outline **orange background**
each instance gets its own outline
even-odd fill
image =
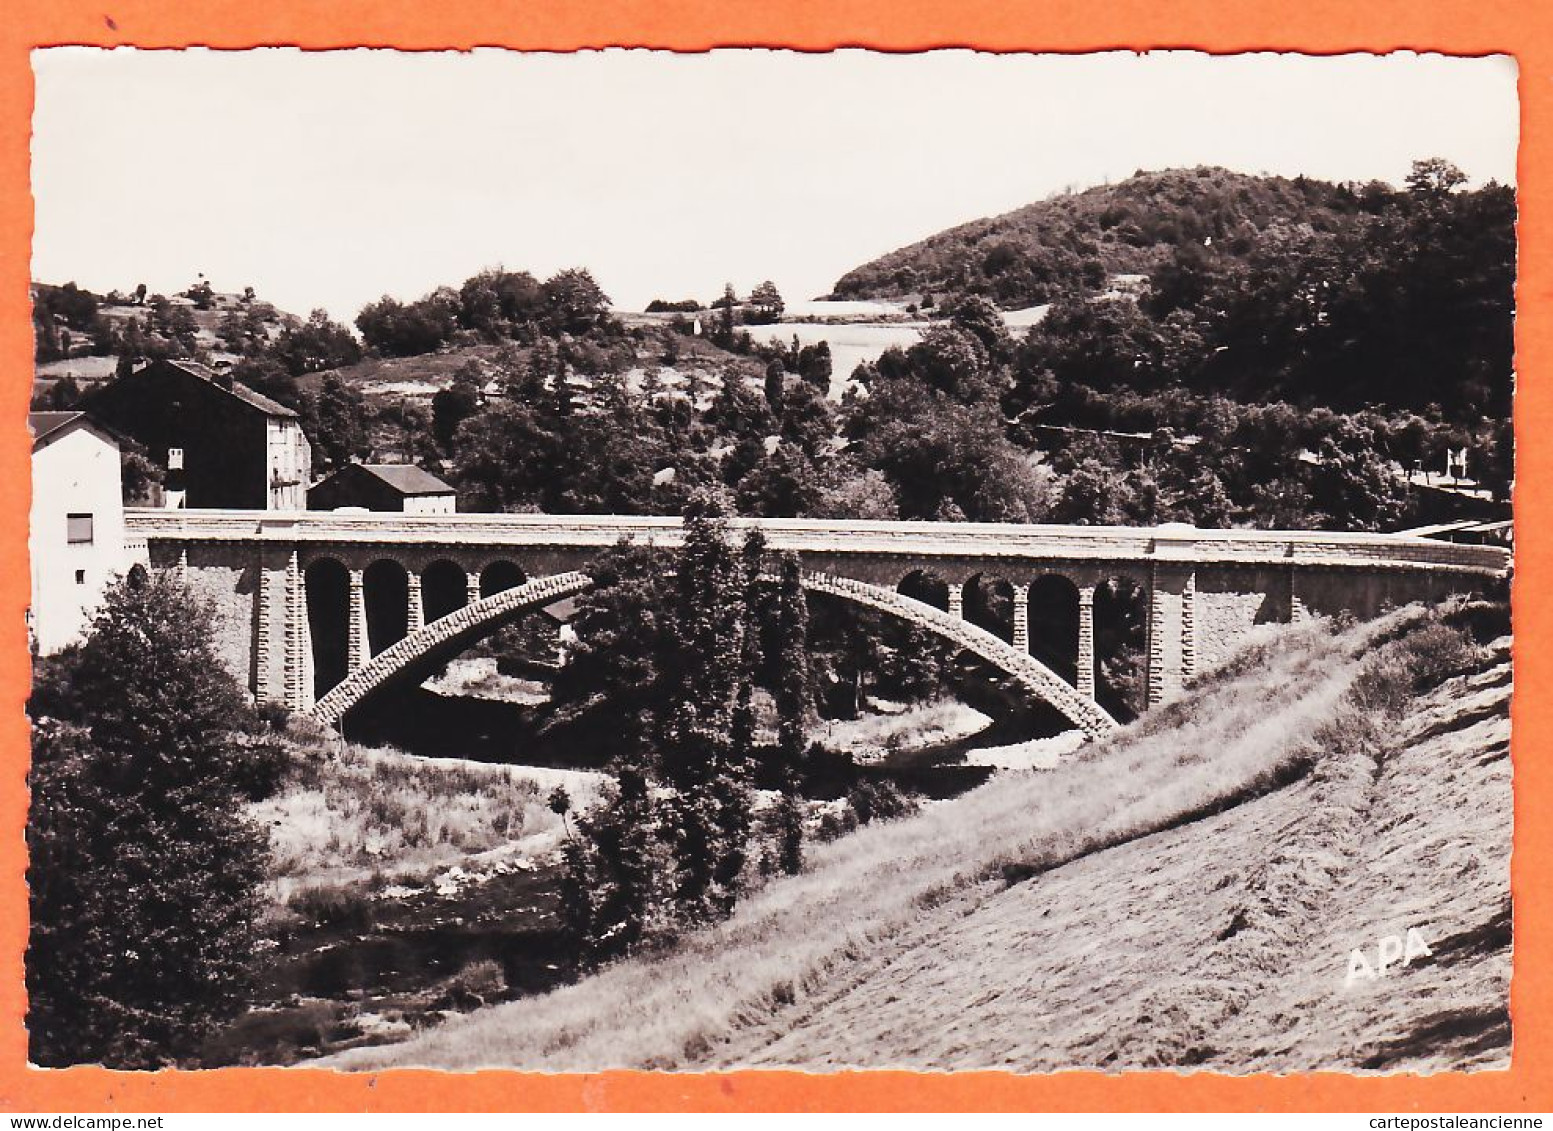
[[[1546,591],[1551,443],[1541,437],[1553,408],[1553,315],[1553,9],[1537,0],[1030,0],[936,0],[766,0],[743,11],[726,0],[550,0],[546,3],[389,0],[8,0],[0,25],[0,465],[0,621],[0,1111],[356,1110],[1094,1110],[1553,1110],[1553,808],[1553,767],[1544,755],[1553,715],[1547,696],[1553,647],[1543,647],[1553,609]],[[1077,52],[1109,48],[1191,47],[1217,52],[1281,49],[1326,53],[1407,49],[1463,54],[1512,53],[1519,60],[1522,109],[1517,346],[1517,573],[1514,589],[1516,692],[1513,709],[1515,786],[1513,1064],[1509,1072],[1412,1077],[1313,1076],[1229,1078],[1210,1075],[1065,1073],[1056,1076],[766,1073],[561,1076],[490,1072],[462,1076],[413,1071],[350,1076],[315,1070],[246,1069],[135,1074],[84,1068],[48,1071],[26,1068],[22,960],[26,937],[25,810],[27,657],[23,613],[28,600],[26,549],[29,449],[23,424],[32,374],[28,268],[33,215],[27,172],[32,96],[29,49],[59,44],[243,47],[280,43],[315,48],[374,46],[426,49],[501,45],[519,48],[781,46],[812,50],[854,45],[901,51],[946,46]]]

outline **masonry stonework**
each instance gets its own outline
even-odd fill
[[[186,583],[195,597],[209,603],[213,611],[216,653],[223,663],[250,691],[256,688],[260,573],[257,553],[251,547],[235,553],[223,546],[197,545],[174,547],[151,545],[150,561],[153,568],[183,569]]]
[[[1094,736],[1114,724],[1094,702],[1095,589],[1111,578],[1128,578],[1142,590],[1147,632],[1146,699],[1151,707],[1177,693],[1192,676],[1221,662],[1256,624],[1344,612],[1368,618],[1391,606],[1473,590],[1509,575],[1507,551],[1393,536],[1251,531],[1200,531],[1185,526],[1151,529],[799,520],[735,520],[734,526],[759,525],[772,549],[798,553],[809,588],[900,616],[989,661]],[[677,519],[633,516],[439,515],[300,513],[259,520],[250,512],[133,510],[126,513],[126,534],[146,539],[153,566],[183,570],[192,588],[216,607],[219,655],[258,697],[314,710],[314,654],[307,611],[307,567],[333,558],[352,582],[344,626],[351,654],[345,681],[317,705],[322,717],[351,707],[376,684],[454,642],[492,631],[513,602],[571,593],[597,553],[623,539],[673,548],[682,536]],[[1027,587],[1047,574],[1067,579],[1074,604],[1076,675],[1070,684],[1033,657]],[[406,570],[406,638],[371,657],[362,602],[364,577],[374,564],[388,559]],[[974,578],[1007,580],[1016,598],[1011,624],[994,632],[969,622],[958,596]],[[444,560],[462,571],[458,609],[426,625],[424,573]],[[945,608],[924,604],[896,591],[914,572],[934,575],[949,586]],[[480,578],[497,561],[516,587],[481,597]]]

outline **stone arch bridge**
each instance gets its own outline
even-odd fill
[[[1475,590],[1510,571],[1507,551],[1398,535],[1220,530],[787,519],[732,521],[736,529],[759,524],[771,549],[797,553],[807,588],[908,620],[991,664],[1093,738],[1116,725],[1095,699],[1096,594],[1124,588],[1136,595],[1145,635],[1147,705],[1152,706],[1225,656],[1254,625],[1320,614],[1374,615],[1387,605]],[[221,656],[259,700],[276,701],[332,724],[404,675],[458,650],[527,611],[548,606],[587,589],[592,556],[623,540],[673,548],[682,536],[677,517],[213,511],[132,509],[126,512],[127,536],[145,540],[152,565],[176,570],[216,608]]]

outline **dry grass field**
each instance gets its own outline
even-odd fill
[[[298,771],[278,795],[253,806],[255,819],[270,830],[278,899],[283,903],[297,891],[322,886],[338,887],[376,876],[426,873],[490,853],[538,856],[553,852],[562,834],[562,820],[545,805],[550,790],[562,784],[581,807],[591,804],[605,776],[597,773],[486,764],[455,759],[424,758],[388,750],[346,745],[301,761]]]
[[[1176,701],[1052,771],[1007,774],[958,799],[811,849],[806,872],[752,894],[727,922],[548,994],[477,1011],[394,1046],[358,1049],[325,1062],[343,1068],[508,1066],[561,1071],[622,1067],[696,1069],[742,1066],[968,1068],[1208,1066],[1227,1071],[1501,1065],[1508,1053],[1508,655],[1475,650],[1418,608],[1339,632],[1311,623],[1265,639]],[[1412,926],[1422,931],[1434,955],[1354,987],[1344,984],[1351,951]],[[1474,672],[1414,701],[1414,678],[1469,668]]]

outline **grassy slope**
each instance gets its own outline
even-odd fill
[[[1280,1038],[1308,1061],[1356,1062],[1405,1045],[1425,1024],[1362,1027],[1398,1001],[1482,1014],[1479,1037],[1496,1047],[1508,953],[1491,929],[1505,902],[1510,803],[1502,737],[1491,720],[1466,761],[1420,743],[1388,763],[1381,788],[1343,765],[1301,776],[1378,635],[1418,612],[1331,637],[1315,625],[1291,630],[1252,672],[1208,683],[1057,772],[1005,777],[910,820],[876,826],[812,852],[808,871],[749,897],[729,922],[691,936],[668,953],[629,960],[544,997],[492,1008],[394,1047],[358,1050],[332,1062],[343,1067],[506,1065],[557,1070],[762,1064],[950,1067],[1168,1063],[1287,1064]],[[1438,946],[1459,938],[1458,960],[1415,967],[1363,997],[1339,993],[1349,950],[1398,929],[1402,917]],[[1405,978],[1437,978],[1429,997],[1391,992]],[[1474,798],[1472,824],[1459,821],[1458,791]],[[1004,865],[1042,878],[1006,886]],[[1386,894],[1394,882],[1412,893],[1403,901]],[[1503,690],[1484,690],[1491,715]]]
[[[1065,1067],[1205,1066],[1224,1071],[1504,1067],[1508,1056],[1509,905],[1508,656],[1488,671],[1443,687],[1409,727],[1379,777],[1312,774],[1295,785],[1206,820],[1121,845],[943,914],[926,917],[800,1008],[784,1012],[718,1050],[715,1063],[761,1066],[1061,1069]],[[1435,953],[1379,979],[1347,985],[1348,955],[1360,946],[1374,962],[1379,936],[1404,932],[1418,928]]]

